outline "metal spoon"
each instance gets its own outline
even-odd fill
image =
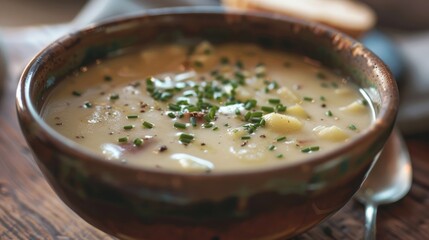
[[[411,187],[412,177],[412,168],[409,154],[405,144],[399,132],[395,129],[389,138],[378,160],[360,189],[356,194],[358,201],[365,205],[365,240],[375,239],[376,235],[376,220],[377,208],[379,205],[392,203],[397,201],[404,197],[409,191]]]

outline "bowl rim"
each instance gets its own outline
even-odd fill
[[[209,174],[196,174],[164,169],[148,168],[107,160],[100,155],[79,145],[72,140],[62,135],[56,131],[45,122],[31,100],[31,85],[35,79],[34,75],[46,53],[58,48],[65,41],[94,33],[104,28],[126,24],[147,17],[156,17],[170,15],[194,15],[205,14],[228,15],[256,17],[267,21],[278,20],[310,28],[314,28],[329,34],[349,41],[356,45],[358,41],[345,34],[325,25],[292,17],[253,11],[245,11],[220,7],[195,6],[193,7],[175,7],[143,10],[144,11],[114,18],[94,24],[68,34],[53,42],[35,55],[25,68],[20,78],[16,93],[16,105],[17,113],[20,124],[28,120],[34,123],[41,130],[41,134],[61,151],[82,161],[110,168],[118,168],[125,171],[138,172],[181,178],[182,179],[230,177],[280,173],[291,168],[311,164],[319,164],[333,160],[344,154],[354,146],[365,142],[372,136],[382,136],[381,130],[387,128],[389,132],[394,124],[398,108],[399,96],[396,83],[389,69],[376,55],[366,48],[362,48],[363,56],[368,59],[378,67],[372,71],[378,71],[378,76],[386,82],[391,94],[387,102],[380,107],[380,111],[370,126],[359,134],[337,148],[297,161],[282,165],[265,166],[253,169],[213,172]],[[40,141],[40,135],[37,140]]]

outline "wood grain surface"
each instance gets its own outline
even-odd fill
[[[4,86],[0,96],[0,220],[0,239],[9,239],[36,240],[40,239],[77,240],[114,239],[86,223],[70,210],[55,194],[42,176],[20,131],[15,112],[15,91],[17,79],[7,79],[3,79]],[[381,206],[379,210],[378,227],[378,239],[429,239],[429,138],[423,136],[406,136],[406,142],[410,151],[414,170],[413,185],[410,193],[403,200],[391,205]],[[342,210],[308,232],[294,238],[296,239],[363,239],[364,209],[360,204],[352,199]]]

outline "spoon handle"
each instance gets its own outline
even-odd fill
[[[365,235],[364,239],[367,240],[375,240],[376,238],[376,220],[377,210],[377,206],[373,204],[366,204],[365,211]]]

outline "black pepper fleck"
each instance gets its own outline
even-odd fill
[[[161,147],[160,145],[159,152],[163,152],[167,150],[168,149],[166,145],[162,145]]]

